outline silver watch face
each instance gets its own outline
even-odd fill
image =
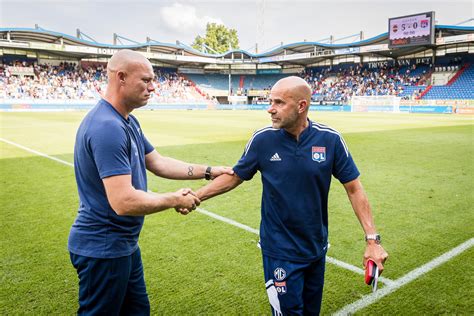
[[[375,234],[375,235],[366,236],[366,241],[370,240],[374,240],[377,244],[380,244],[381,242],[381,238],[379,234]]]

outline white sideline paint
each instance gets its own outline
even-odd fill
[[[240,223],[228,218],[213,213],[201,208],[198,208],[195,210],[210,217],[212,217],[221,221],[240,228],[252,233],[259,235],[259,231],[246,225]],[[364,270],[352,265],[347,263],[328,256],[326,256],[326,261],[332,264],[351,271],[361,275],[365,274]],[[388,285],[393,283],[395,281],[380,276],[379,281]]]
[[[409,283],[439,266],[472,247],[474,244],[474,238],[472,238],[457,247],[436,258],[424,265],[411,271],[404,276],[394,281],[387,278],[380,277],[379,280],[385,284],[383,288],[371,294],[365,296],[357,301],[347,305],[333,315],[350,315],[372,304],[387,295],[397,290],[401,287]],[[258,235],[258,230],[252,228],[228,218],[218,215],[201,208],[196,208],[198,212]],[[72,163],[53,157],[5,139],[0,138],[0,141],[4,142],[40,156],[44,157],[69,166],[74,167]],[[364,270],[352,265],[328,256],[326,256],[327,262],[359,274],[364,275]]]
[[[252,233],[259,235],[259,231],[246,225],[240,223],[228,218],[213,213],[201,208],[196,208],[196,211],[221,221],[237,227],[245,230]],[[365,275],[365,271],[362,269],[347,263],[328,256],[326,256],[326,261],[332,264],[351,271],[361,275]],[[394,281],[380,276],[379,281],[387,285],[395,283]]]
[[[11,141],[7,140],[3,138],[0,138],[0,141],[2,141],[13,146],[15,146],[31,153],[50,159],[55,161],[69,166],[73,167],[75,166],[71,163],[48,155],[37,151],[26,147]]]
[[[197,208],[196,211],[203,214],[229,224],[245,230],[247,231],[258,235],[259,231],[246,225],[240,223],[228,218],[224,217],[201,208]]]
[[[365,271],[362,269],[347,263],[328,256],[326,256],[326,261],[340,267],[361,275],[365,275]],[[378,281],[383,283],[387,285],[390,285],[396,282],[388,278],[382,277],[378,277]]]
[[[400,288],[439,266],[472,247],[474,244],[474,237],[465,242],[422,266],[413,270],[395,281],[391,284],[389,284],[374,293],[367,295],[357,301],[345,306],[333,315],[350,315],[364,308]]]
[[[201,208],[196,208],[198,212],[221,221],[245,230],[258,235],[259,231],[255,229],[240,223],[228,218],[213,213]],[[72,167],[74,167],[74,164],[68,162],[48,155],[29,148],[24,146],[2,138],[0,138],[1,141],[38,155]],[[352,265],[328,256],[326,256],[326,260],[330,263],[340,267],[362,275],[364,275],[364,270]],[[388,285],[395,282],[389,279],[382,277],[378,280]]]

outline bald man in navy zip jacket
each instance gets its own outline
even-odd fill
[[[233,189],[243,182],[251,179],[258,170],[261,174],[263,186],[261,212],[260,238],[266,287],[273,314],[280,315],[316,315],[320,312],[324,281],[325,257],[328,245],[328,195],[332,176],[336,177],[344,186],[356,215],[366,235],[367,244],[363,263],[365,268],[368,259],[375,261],[381,272],[388,255],[380,244],[380,237],[376,232],[369,202],[359,179],[359,172],[340,133],[330,127],[308,120],[308,113],[311,97],[311,89],[303,79],[292,76],[280,80],[271,88],[269,114],[271,114],[272,125],[256,131],[249,141],[240,160],[233,168],[234,175],[223,175],[196,192],[198,197],[202,201]]]

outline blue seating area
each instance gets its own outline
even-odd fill
[[[474,67],[471,63],[457,79],[452,85],[438,86],[433,86],[429,92],[422,99],[474,99]]]
[[[409,97],[413,96],[414,92],[418,92],[419,94],[426,89],[427,86],[425,85],[420,85],[418,86],[403,86],[403,92],[401,92],[398,96],[403,98],[404,97]]]
[[[270,88],[275,82],[284,77],[289,76],[282,74],[264,74],[260,75],[231,75],[231,86],[233,91],[236,92],[240,87],[240,82],[242,76],[243,78],[243,90],[262,90]],[[186,77],[191,80],[197,85],[203,88],[224,90],[228,90],[228,75],[218,74],[186,74]]]
[[[245,75],[244,78],[244,89],[253,90],[259,90],[268,89],[272,87],[274,83],[275,83],[279,80],[289,75],[280,74],[274,75],[276,74],[263,74],[261,75]]]
[[[399,71],[401,75],[402,74],[404,74],[408,71],[406,70],[410,70],[410,76],[421,76],[429,72],[430,69],[428,65],[416,65],[418,66],[414,69],[411,67],[401,67]]]
[[[228,76],[220,74],[210,74],[206,75],[198,74],[186,74],[186,77],[191,80],[197,85],[204,88],[212,89],[227,90],[228,88]],[[234,79],[231,84],[234,85]],[[236,86],[238,88],[238,81]]]

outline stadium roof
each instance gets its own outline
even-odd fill
[[[347,54],[357,54],[357,51],[350,50],[371,45],[388,44],[388,33],[383,33],[374,37],[356,42],[341,44],[331,44],[316,42],[298,42],[280,46],[260,54],[255,54],[242,50],[231,50],[221,54],[209,54],[198,51],[189,46],[177,41],[176,44],[159,42],[153,40],[143,43],[136,42],[114,34],[118,38],[122,38],[134,44],[127,45],[116,45],[101,43],[86,39],[78,33],[77,37],[63,33],[38,28],[0,28],[0,47],[8,47],[7,42],[29,42],[69,45],[84,47],[92,47],[102,49],[122,49],[126,48],[151,53],[211,58],[222,60],[223,62],[231,60],[250,60],[259,59],[259,61],[273,62],[281,65],[288,64],[299,64],[303,66],[322,60],[334,57],[333,54],[322,54],[321,52],[339,50],[343,52],[347,49]],[[474,26],[460,26],[436,25],[436,36],[453,36],[467,34],[474,34]],[[393,58],[416,53],[426,50],[430,46],[415,46],[395,49],[374,53],[381,56]],[[91,57],[90,52],[79,52],[55,51],[54,53],[60,56],[73,56],[79,58]],[[295,61],[296,58],[278,59],[277,56],[298,56],[295,54],[310,54],[320,52],[317,56],[311,59],[307,58]],[[168,61],[176,66],[192,64],[192,61]]]

